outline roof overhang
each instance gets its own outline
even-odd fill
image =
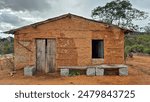
[[[67,17],[71,18],[73,16],[84,19],[90,21],[104,24],[106,25],[115,27],[120,29],[124,31],[124,33],[126,33],[135,32],[133,31],[128,29],[122,28],[116,25],[110,24],[104,22],[91,19],[90,19],[80,16],[68,13],[69,14],[66,14],[56,17],[48,19],[44,21],[39,22],[25,26],[15,29],[13,29],[8,31],[2,32],[4,33],[11,34],[15,34],[16,31],[29,27],[33,26],[31,27],[35,28],[39,25],[54,21]]]

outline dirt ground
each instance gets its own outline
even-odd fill
[[[150,85],[150,56],[134,56],[133,58],[129,58],[127,61],[127,65],[129,66],[129,75],[127,76],[120,76],[116,75],[108,76],[88,76],[84,75],[68,77],[61,77],[59,74],[59,73],[43,75],[42,74],[38,74],[32,77],[27,77],[23,75],[23,70],[18,70],[12,77],[8,72],[10,71],[7,69],[0,69],[0,84],[3,85],[23,85],[21,84],[30,85],[52,85],[50,84],[55,85],[93,85],[144,85],[142,84]]]

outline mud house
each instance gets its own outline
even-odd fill
[[[64,66],[78,66],[76,67],[91,66],[105,64],[109,65],[116,64],[124,64],[124,37],[125,33],[128,33],[128,30],[112,25],[102,22],[89,19],[72,14],[66,14],[61,16],[53,18],[40,22],[29,25],[16,29],[11,30],[4,33],[13,33],[14,35],[14,45],[15,65],[16,69],[20,69],[25,67],[26,66],[30,65],[31,66],[36,66],[37,71],[46,72],[46,73],[51,72],[53,72]]]

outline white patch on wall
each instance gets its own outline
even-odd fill
[[[19,41],[19,43],[26,47],[30,45],[31,42],[29,41]]]

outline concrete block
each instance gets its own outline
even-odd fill
[[[61,76],[69,76],[69,69],[60,69],[60,72]]]
[[[124,75],[124,76],[128,75],[128,67],[122,67],[124,68],[119,68],[119,75]]]
[[[97,67],[96,70],[96,76],[103,76],[104,74],[104,69]]]
[[[24,69],[24,75],[27,76],[32,76],[36,73],[36,69],[35,66],[26,66]]]
[[[95,76],[96,74],[96,68],[94,67],[88,67],[86,71],[86,75],[91,76]]]

